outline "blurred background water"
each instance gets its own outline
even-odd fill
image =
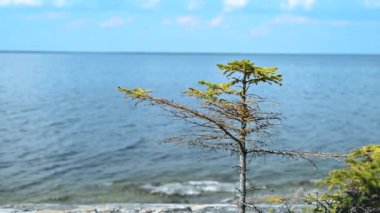
[[[138,107],[124,100],[123,95],[117,91],[117,86],[140,87],[152,89],[154,94],[188,104],[193,104],[193,100],[182,95],[181,91],[194,86],[199,79],[222,82],[223,78],[215,65],[237,59],[247,58],[261,66],[277,66],[284,77],[283,86],[262,86],[253,88],[252,92],[280,103],[274,110],[281,111],[286,118],[282,127],[273,131],[273,146],[279,149],[296,149],[308,151],[345,152],[364,145],[378,143],[380,136],[380,94],[380,55],[357,55],[215,54],[151,54],[125,53],[115,54],[67,53],[22,53],[2,52],[0,56],[0,204],[27,202],[99,203],[120,202],[222,202],[234,196],[234,188],[237,181],[236,165],[238,157],[222,152],[210,152],[182,145],[159,144],[155,141],[188,129],[187,125],[173,121],[159,109],[142,105]],[[329,170],[342,166],[342,162],[334,160],[316,160],[318,170],[306,161],[268,157],[264,159],[253,158],[249,168],[250,184],[262,188],[257,194],[273,194],[291,197],[299,191],[313,188],[312,182],[326,175]]]

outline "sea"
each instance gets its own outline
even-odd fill
[[[273,149],[313,151],[333,153],[347,153],[351,150],[366,145],[380,143],[380,55],[256,54],[156,53],[76,53],[54,52],[0,52],[0,204],[31,203],[70,203],[81,204],[104,203],[220,203],[234,201],[238,177],[237,169],[238,157],[226,151],[206,150],[178,143],[158,143],[161,139],[192,130],[192,126],[171,117],[160,108],[146,104],[136,104],[127,99],[118,91],[118,87],[138,87],[150,89],[155,96],[196,107],[199,102],[181,93],[189,87],[196,87],[199,80],[223,82],[224,78],[216,66],[233,60],[248,59],[260,66],[276,66],[283,77],[283,86],[265,85],[252,86],[251,92],[274,102],[270,110],[281,113],[284,117],[282,124],[271,131],[270,145]],[[263,203],[267,197],[275,196],[303,200],[303,195],[320,190],[314,185],[332,170],[344,167],[344,159],[311,159],[313,163],[300,159],[291,159],[279,156],[250,156],[249,161],[249,187],[253,189],[248,198]]]

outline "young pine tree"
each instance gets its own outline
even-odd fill
[[[199,85],[204,86],[203,90],[190,88],[183,93],[187,95],[201,100],[198,108],[194,108],[162,98],[157,98],[151,95],[151,91],[139,88],[130,89],[118,87],[120,92],[124,93],[126,97],[137,102],[147,102],[152,105],[156,105],[170,113],[173,117],[181,119],[194,125],[193,131],[189,133],[167,138],[166,141],[173,142],[180,142],[202,147],[207,149],[218,150],[226,150],[234,153],[239,156],[239,198],[238,205],[240,213],[244,213],[247,206],[253,206],[246,202],[247,188],[247,155],[253,155],[260,156],[270,154],[299,158],[314,157],[335,157],[332,155],[303,152],[270,150],[266,148],[271,136],[269,129],[281,123],[282,118],[279,113],[263,111],[260,107],[265,100],[256,95],[249,93],[250,89],[255,86],[261,84],[270,84],[281,85],[282,81],[282,75],[277,73],[277,68],[273,67],[261,67],[257,66],[248,60],[242,60],[217,65],[228,81],[224,83],[214,83],[206,81],[198,81]]]
[[[320,186],[328,186],[328,192],[317,195],[309,195],[306,200],[311,204],[315,205],[314,212],[329,212],[334,213],[345,212],[368,213],[380,213],[380,144],[375,144],[373,145],[368,145],[358,149],[354,149],[347,157],[345,161],[346,165],[345,167],[331,171],[329,175],[322,181],[317,184]]]

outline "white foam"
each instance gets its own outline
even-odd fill
[[[178,182],[163,184],[156,185],[148,184],[142,185],[141,188],[150,192],[150,193],[157,194],[173,195],[188,196],[196,196],[206,192],[235,192],[235,187],[236,187],[234,183],[223,183],[216,181],[190,181],[186,182]]]

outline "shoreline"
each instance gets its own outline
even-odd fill
[[[237,207],[232,204],[172,204],[160,203],[152,204],[130,203],[126,203],[114,204],[110,203],[110,204],[77,205],[75,204],[26,204],[4,205],[0,205],[0,213],[17,213],[21,212],[28,213],[100,213],[165,213],[173,212],[180,213],[186,213],[190,212],[197,213],[233,213],[237,212]],[[284,204],[274,204],[262,203],[255,206],[265,212],[270,212],[270,209],[275,210],[272,212],[285,212],[286,208]],[[308,207],[308,205],[302,204],[289,204],[289,208],[293,211],[297,212],[301,212],[303,208]]]

